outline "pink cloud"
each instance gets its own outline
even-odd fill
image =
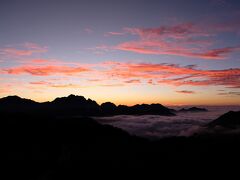
[[[72,66],[62,65],[52,65],[36,64],[19,66],[8,68],[4,68],[0,69],[0,74],[19,75],[26,74],[34,76],[43,76],[60,75],[64,77],[71,76],[75,76],[77,77],[80,73],[82,77],[84,77],[86,81],[94,83],[98,86],[121,86],[126,85],[132,83],[141,85],[145,83],[153,85],[160,85],[160,84],[176,86],[222,86],[230,88],[236,88],[236,89],[240,87],[240,68],[215,70],[203,70],[194,65],[181,66],[177,64],[169,64],[163,63],[159,64],[145,63],[127,63],[111,61],[107,62],[99,63],[89,65],[89,64],[76,65]],[[32,82],[29,84],[36,85],[48,85],[63,86],[60,84],[54,84],[55,80],[47,82],[44,81]],[[101,85],[97,85],[98,82],[101,82]]]
[[[138,35],[143,39],[162,38],[162,37],[166,38],[181,39],[185,39],[186,37],[203,36],[209,36],[210,34],[206,32],[202,29],[200,28],[196,25],[192,23],[181,23],[183,24],[179,24],[172,26],[162,26],[155,28],[124,28],[125,31],[130,33],[134,35]]]
[[[94,32],[93,29],[89,28],[85,28],[84,31],[89,34],[92,34]]]
[[[240,51],[240,47],[227,47],[223,48],[215,49],[210,50],[205,53],[199,55],[203,57],[203,58],[205,57],[207,59],[224,59],[226,56],[227,55],[231,53],[236,51]]]
[[[41,64],[44,63],[49,63],[50,61],[46,59],[35,59],[31,60],[31,63]]]
[[[104,35],[107,36],[120,36],[125,35],[125,32],[108,32]]]
[[[37,44],[28,42],[26,43],[20,45],[19,44],[17,48],[15,47],[10,47],[2,48],[0,49],[0,53],[1,55],[10,56],[18,57],[21,56],[30,56],[34,54],[35,53],[44,53],[48,51],[47,47],[41,46]]]
[[[185,47],[179,47],[171,45],[168,43],[163,42],[145,41],[135,41],[131,42],[127,42],[120,44],[114,48],[116,49],[126,51],[134,52],[142,54],[146,54],[165,55],[171,55],[187,57],[191,57],[205,59],[212,59],[216,60],[225,59],[227,55],[233,52],[240,51],[240,47],[227,47],[223,48],[215,49],[199,52],[195,52],[195,49],[191,48],[192,49]]]
[[[1,53],[4,54],[12,55],[17,56],[29,56],[33,54],[33,52],[34,52],[36,51],[28,50],[21,50],[13,48],[3,48],[5,49],[1,49]]]
[[[92,52],[97,55],[102,55],[109,52],[115,50],[113,48],[108,46],[104,44],[102,44],[95,47],[91,48],[86,48],[86,50],[90,50]]]
[[[109,76],[125,78],[138,78],[136,77],[148,79],[155,78],[165,78],[175,76],[192,74],[190,75],[196,75],[194,76],[199,75],[200,71],[201,70],[197,70],[190,67],[181,67],[175,64],[161,64],[141,63],[128,63],[110,62],[106,62],[105,65],[112,68],[104,73],[109,74]]]
[[[234,76],[232,81],[228,81],[226,78],[229,76],[227,75],[223,76],[220,78],[216,78],[209,76],[205,76],[203,75],[199,77],[207,79],[205,80],[198,80],[200,79],[194,80],[190,79],[182,81],[177,78],[175,79],[163,79],[158,81],[159,84],[165,84],[177,86],[223,86],[228,87],[235,88],[239,87],[239,75],[236,79]]]
[[[40,49],[45,50],[48,48],[43,46],[42,46],[38,44],[30,42],[26,42],[21,45],[24,47],[30,49],[37,49],[42,50]]]
[[[161,64],[139,63],[126,63],[112,62],[108,62],[104,64],[111,68],[103,73],[107,74],[110,78],[111,77],[122,79],[127,79],[136,78],[140,80],[146,80],[148,84],[153,84],[153,80],[158,84],[164,84],[176,86],[203,86],[216,85],[234,88],[240,87],[240,69],[238,68],[233,69],[213,70],[204,70],[196,69],[196,66],[181,66],[174,64]]]
[[[233,24],[229,25],[228,29],[220,28],[224,26],[219,25],[218,28],[213,28],[218,25],[210,25],[210,27],[205,27],[201,25],[197,25],[192,23],[185,23],[172,26],[162,26],[154,28],[124,28],[123,31],[125,34],[137,36],[139,38],[134,41],[129,41],[123,42],[111,48],[119,50],[133,52],[143,54],[168,55],[173,55],[177,56],[190,57],[204,59],[209,59],[218,60],[227,58],[230,53],[240,51],[240,45],[231,47],[213,48],[212,47],[216,41],[214,38],[217,33],[224,31],[229,31],[229,27],[231,29],[236,29],[236,26]]]
[[[1,69],[1,72],[5,74],[16,74],[14,75],[23,74],[28,74],[36,76],[46,76],[58,74],[63,75],[75,75],[84,72],[89,71],[91,70],[84,67],[77,67],[63,66],[51,65],[53,66],[48,65],[44,66],[37,66],[27,65],[25,66],[20,66],[16,67],[8,68]]]

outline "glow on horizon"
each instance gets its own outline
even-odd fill
[[[211,93],[208,92],[200,95],[191,95],[193,94],[187,95],[183,94],[177,95],[178,93],[174,91],[172,92],[171,90],[161,91],[152,95],[151,94],[154,90],[150,93],[135,92],[136,86],[128,87],[120,88],[116,87],[110,90],[108,87],[100,87],[77,89],[73,89],[49,90],[45,93],[36,91],[31,93],[25,90],[21,91],[16,94],[15,93],[7,94],[5,95],[18,95],[24,98],[28,98],[34,100],[38,102],[42,102],[51,101],[58,97],[65,97],[71,94],[83,96],[87,99],[89,98],[96,101],[99,105],[105,102],[112,102],[117,105],[129,105],[129,106],[137,104],[144,104],[159,103],[168,106],[193,105],[235,105],[239,105],[239,99],[235,98],[234,100],[231,96],[227,96],[223,99],[221,95],[217,96],[214,95],[214,91]],[[123,94],[119,95],[118,94],[120,90]]]

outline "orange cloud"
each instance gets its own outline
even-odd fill
[[[33,85],[45,86],[55,88],[80,88],[83,87],[77,84],[71,84],[73,83],[65,84],[57,84],[52,82],[42,81],[34,81],[36,82],[31,82],[28,84]]]
[[[88,79],[89,82],[97,82],[101,81],[101,79]]]
[[[0,88],[0,94],[7,93],[11,92],[12,91],[8,88]]]
[[[10,68],[5,68],[1,70],[2,73],[9,74],[28,74],[36,76],[46,76],[58,74],[65,75],[73,75],[84,72],[89,71],[91,70],[83,67],[79,67],[61,66],[53,65],[41,66],[37,66],[27,65],[25,66],[21,66]]]
[[[225,92],[221,93],[218,93],[218,95],[231,96],[240,96],[240,92]]]
[[[124,86],[124,84],[119,84],[121,83],[117,84],[101,84],[97,86],[108,87],[117,87]]]
[[[197,92],[193,91],[186,90],[182,90],[180,91],[176,91],[177,93],[188,94],[195,94]]]
[[[133,83],[138,84],[136,83],[140,83],[142,82],[138,79],[134,79],[125,81],[123,82],[128,83],[130,84]]]
[[[28,84],[35,85],[48,85],[52,84],[52,83],[44,81],[34,81],[36,82],[31,82]]]
[[[49,87],[58,88],[80,88],[84,87],[77,84],[54,84]]]

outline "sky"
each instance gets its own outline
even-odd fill
[[[165,105],[240,105],[240,1],[236,0],[131,0],[23,0],[0,0],[0,97],[15,95],[41,102],[53,100],[57,97],[66,96],[73,94],[80,95],[96,100],[99,104],[109,101],[119,104],[133,105],[139,103],[161,103]]]

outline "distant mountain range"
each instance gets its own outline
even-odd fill
[[[180,112],[207,112],[208,110],[204,108],[192,107],[190,108],[183,108],[177,111]]]
[[[0,112],[21,112],[34,113],[43,112],[48,114],[67,115],[74,115],[93,116],[97,116],[122,115],[148,115],[146,114],[157,115],[172,116],[176,114],[170,109],[160,104],[145,104],[130,106],[121,105],[117,106],[111,102],[107,102],[99,105],[94,101],[90,99],[86,99],[82,96],[69,95],[68,97],[57,98],[51,102],[38,103],[32,100],[21,98],[17,96],[10,96],[0,99]]]

